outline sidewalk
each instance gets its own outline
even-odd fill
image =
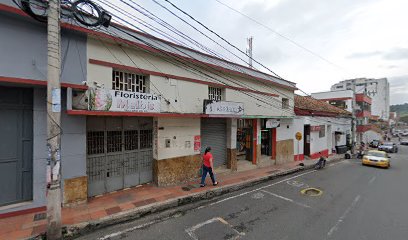
[[[282,165],[276,165],[239,172],[228,172],[217,174],[217,180],[221,183],[215,187],[208,182],[207,186],[203,188],[199,187],[198,181],[182,185],[167,187],[157,187],[151,184],[144,185],[107,194],[100,197],[91,198],[86,204],[70,207],[66,207],[62,209],[63,224],[66,228],[69,234],[75,234],[80,233],[85,229],[95,229],[123,221],[139,218],[147,214],[168,209],[203,199],[207,199],[254,185],[258,183],[272,179],[305,169],[309,169],[318,160],[304,160],[305,167],[298,166],[299,162],[293,162]],[[45,232],[46,228],[46,216],[45,212],[38,212],[12,217],[0,219],[0,239],[25,239],[37,236]],[[341,156],[335,155],[327,160],[332,161],[339,160]]]

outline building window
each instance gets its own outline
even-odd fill
[[[321,138],[325,137],[325,131],[326,133],[325,126],[326,125],[320,125],[319,136],[319,138]]]
[[[221,88],[211,87],[209,85],[208,91],[209,89],[208,98],[210,100],[217,101],[221,101],[222,99],[222,90]]]
[[[287,98],[282,98],[282,109],[289,109],[289,99]]]
[[[342,89],[344,87],[342,86],[336,86],[336,89]]]
[[[126,91],[135,92],[146,93],[147,91],[147,87],[146,76],[136,74],[132,73],[114,70],[113,72],[112,79],[112,89],[115,90]]]

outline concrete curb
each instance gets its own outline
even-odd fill
[[[269,175],[241,182],[240,183],[227,185],[212,189],[203,192],[195,193],[189,195],[168,200],[167,201],[154,203],[115,214],[93,221],[67,226],[63,228],[64,239],[71,239],[102,228],[139,219],[150,214],[161,212],[173,208],[197,202],[201,200],[206,200],[256,185],[268,181],[284,176],[298,172],[313,169],[315,164],[310,165],[302,166],[297,166],[291,169],[276,172]],[[328,159],[328,163],[337,162],[342,160],[342,158],[336,158],[332,159]]]

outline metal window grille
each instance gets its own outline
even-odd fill
[[[125,150],[128,151],[134,150],[138,149],[138,131],[136,130],[127,130],[125,131],[124,132],[124,141]]]
[[[146,82],[146,76],[136,74],[132,73],[114,70],[112,74],[112,89],[115,90],[146,93],[147,89]]]
[[[289,107],[289,99],[287,98],[282,98],[282,109],[288,109]]]
[[[153,134],[152,130],[140,130],[140,149],[147,149],[152,148],[152,142],[153,144],[152,137],[153,137],[152,132]]]
[[[99,154],[103,154],[104,152],[104,131],[90,131],[92,132],[87,132],[87,154],[90,155]]]
[[[122,131],[108,131],[107,134],[107,153],[115,152],[119,152],[122,151]]]
[[[220,88],[213,87],[209,87],[209,94],[208,96],[209,100],[217,101],[221,101],[222,99],[222,89]]]

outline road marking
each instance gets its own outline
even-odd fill
[[[287,184],[292,186],[297,187],[299,188],[305,186],[303,187],[308,187],[308,185],[302,182],[294,180],[290,180],[286,182]]]
[[[156,220],[146,223],[136,226],[120,231],[110,234],[106,235],[102,237],[98,238],[98,240],[105,240],[122,235],[124,233],[130,232],[135,230],[139,229],[152,225],[161,221],[163,221],[163,219],[156,219]]]
[[[333,234],[333,233],[337,231],[340,225],[345,219],[350,212],[356,205],[360,199],[361,197],[359,194],[353,201],[349,207],[346,210],[336,223],[329,231],[327,234],[327,238],[326,239],[331,237]]]
[[[212,206],[226,201],[240,197],[263,189],[266,188],[276,185],[301,176],[312,173],[317,171],[318,170],[314,170],[300,174],[294,176],[268,185],[252,190],[236,195],[226,198],[220,200],[210,204],[207,206]]]
[[[292,199],[287,198],[277,194],[264,190],[260,190],[263,192],[273,196],[281,199],[295,204],[306,208],[311,208],[311,207],[305,204],[297,202]]]
[[[371,184],[375,181],[376,177],[377,176],[374,176],[370,179],[369,184]]]
[[[185,231],[192,239],[196,240],[200,239],[196,236],[195,231],[198,229],[204,226],[214,222],[220,222],[225,225],[229,226],[237,235],[228,239],[231,240],[235,240],[246,234],[240,232],[233,228],[233,226],[227,222],[227,221],[220,217],[216,217],[195,225],[187,229],[185,229]]]

